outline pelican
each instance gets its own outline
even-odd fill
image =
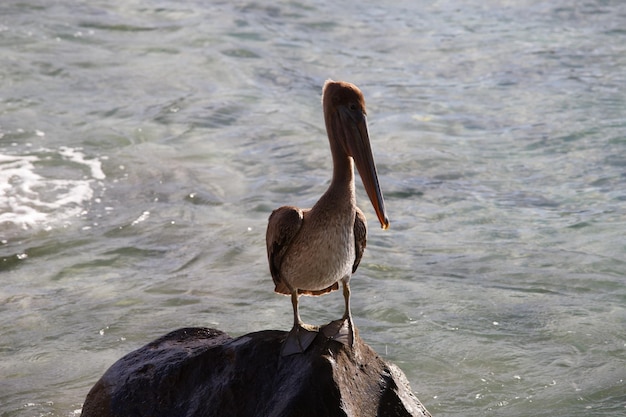
[[[345,305],[343,317],[328,335],[324,328],[324,335],[352,347],[355,335],[350,308],[350,279],[360,263],[366,244],[366,219],[363,213],[356,205],[354,170],[355,164],[382,228],[387,229],[389,224],[370,146],[364,97],[357,86],[347,82],[327,80],[323,86],[322,101],[325,123],[333,160],[333,171],[331,183],[326,191],[311,209],[303,209],[293,206],[283,206],[273,211],[269,218],[266,236],[267,251],[270,270],[275,286],[275,292],[291,296],[294,324],[282,347],[282,356],[305,352],[319,331],[319,327],[306,324],[300,318],[298,307],[299,296],[303,294],[318,296],[338,289],[341,280]]]

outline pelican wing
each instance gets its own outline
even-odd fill
[[[367,222],[365,217],[362,211],[357,207],[356,212],[354,227],[355,247],[355,260],[353,265],[352,272],[353,273],[357,270],[365,249],[366,245],[367,226]]]
[[[267,251],[270,270],[275,286],[275,292],[288,295],[292,293],[281,278],[280,269],[282,261],[289,248],[290,244],[301,228],[303,217],[303,213],[301,209],[293,206],[283,206],[273,211],[269,218],[266,239]]]

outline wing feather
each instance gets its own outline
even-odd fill
[[[355,247],[355,259],[352,270],[352,274],[356,271],[358,267],[364,252],[366,246],[367,230],[367,222],[365,217],[362,211],[357,207],[356,212],[354,227]]]
[[[290,244],[301,228],[303,217],[303,211],[297,207],[291,206],[283,206],[273,211],[268,220],[268,226],[266,234],[266,240],[267,252],[270,270],[275,286],[275,292],[288,295],[292,292],[281,278],[280,269],[282,261],[289,248]]]

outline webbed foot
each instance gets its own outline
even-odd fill
[[[321,332],[328,338],[339,342],[351,348],[354,344],[355,336],[355,330],[351,318],[346,318],[342,319],[333,321],[326,325],[322,327]]]
[[[304,353],[312,343],[319,333],[319,328],[311,325],[302,324],[300,325],[295,325],[291,330],[283,343],[281,350],[281,356],[287,356],[300,353]]]

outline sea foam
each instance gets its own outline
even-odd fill
[[[12,228],[26,230],[43,228],[48,229],[69,224],[72,218],[79,217],[94,198],[95,190],[102,190],[102,181],[106,178],[99,159],[87,157],[79,148],[61,147],[55,150],[41,149],[23,154],[12,154],[0,153],[0,232],[9,232]]]

